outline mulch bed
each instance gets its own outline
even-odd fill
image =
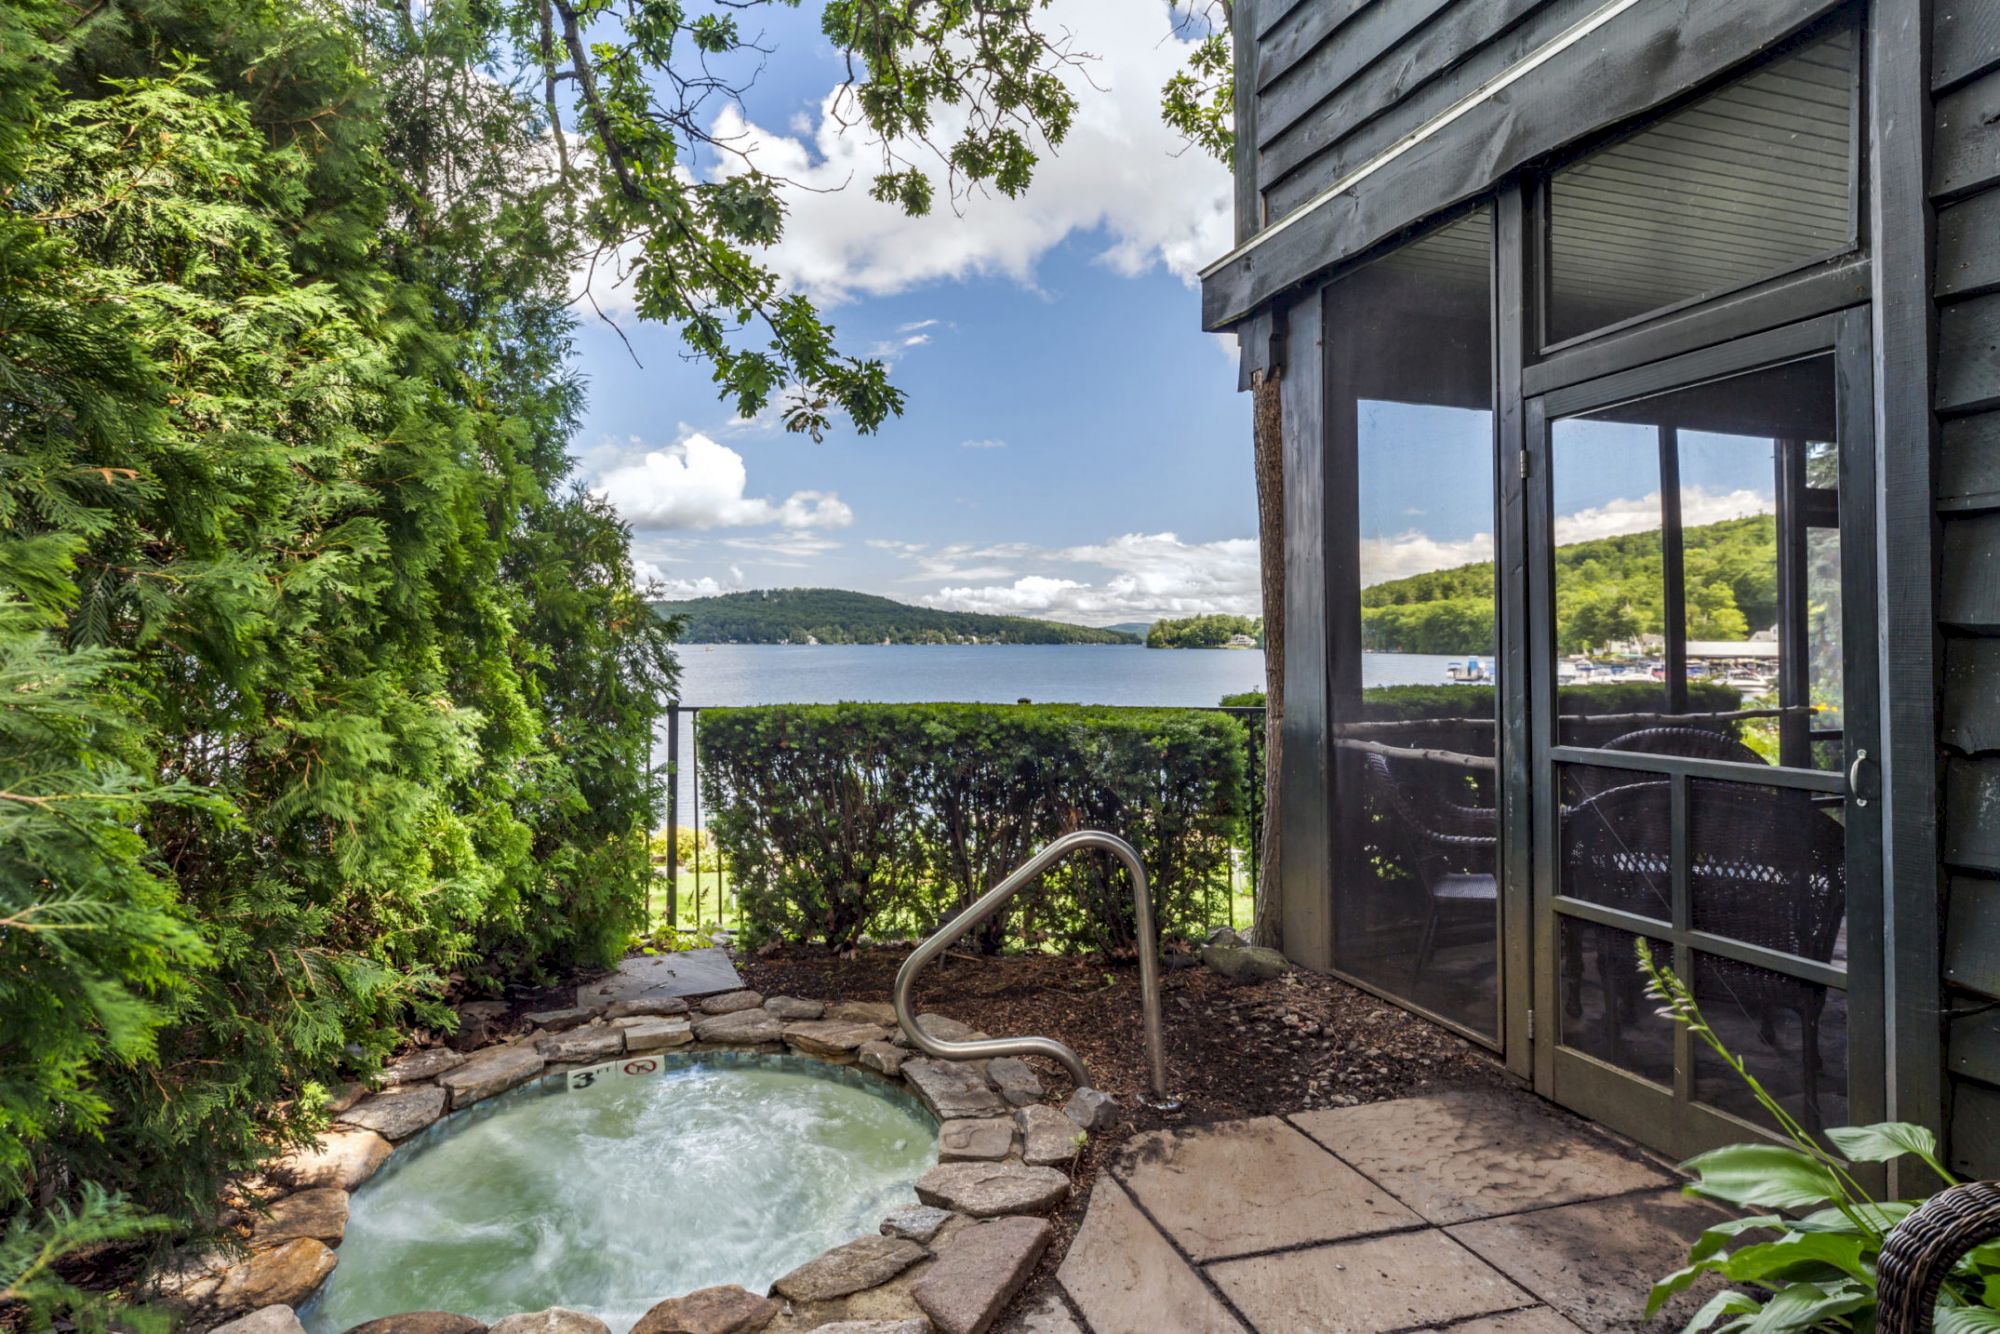
[[[994,1036],[1042,1035],[1064,1041],[1078,1053],[1097,1086],[1117,1096],[1130,1115],[1111,1130],[1094,1135],[1073,1170],[1077,1188],[1056,1223],[1057,1237],[1037,1276],[1036,1288],[1060,1262],[1080,1223],[1096,1175],[1128,1137],[1146,1130],[1368,1102],[1469,1084],[1506,1085],[1509,1079],[1493,1055],[1444,1029],[1336,980],[1299,970],[1265,982],[1236,984],[1180,955],[1160,977],[1169,1087],[1183,1102],[1179,1112],[1164,1115],[1141,1107],[1135,1096],[1149,1088],[1136,962],[1044,955],[986,957],[946,954],[917,981],[916,1009],[950,1015]],[[795,995],[827,1000],[887,998],[908,948],[882,945],[844,958],[802,947],[736,960],[746,985],[767,995]],[[1033,1058],[1051,1092],[1067,1093],[1067,1078],[1056,1065]]]

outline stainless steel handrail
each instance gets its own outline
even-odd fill
[[[949,1042],[930,1035],[917,1025],[909,996],[916,974],[957,940],[994,913],[1009,898],[1071,852],[1084,847],[1112,852],[1125,866],[1132,878],[1139,952],[1141,998],[1153,1096],[1163,1104],[1173,1101],[1166,1086],[1154,920],[1146,876],[1137,852],[1127,841],[1102,830],[1081,830],[1059,837],[922,943],[900,967],[894,984],[893,1007],[898,1023],[915,1048],[935,1058],[951,1060],[1037,1055],[1055,1060],[1066,1069],[1079,1089],[1092,1088],[1084,1065],[1073,1049],[1054,1039],[1036,1036]]]

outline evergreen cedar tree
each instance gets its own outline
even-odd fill
[[[182,1235],[209,1215],[219,1182],[321,1126],[328,1087],[375,1064],[411,1025],[439,1025],[446,988],[487,989],[614,957],[641,924],[653,719],[675,676],[670,623],[649,614],[617,518],[572,483],[567,449],[582,391],[569,369],[571,268],[623,254],[639,316],[672,326],[744,416],[778,399],[788,428],[819,436],[838,415],[869,432],[903,403],[880,362],[844,355],[825,320],[754,256],[783,230],[782,185],[739,159],[729,172],[688,172],[690,153],[732,154],[703,130],[732,90],[708,71],[753,40],[739,5],[549,0],[314,8],[291,0],[132,0],[100,7],[12,0],[0,9],[0,1307],[102,1327],[103,1308],[62,1281],[62,1254],[167,1223]],[[853,71],[843,112],[881,141],[924,145],[920,159],[886,149],[872,194],[914,213],[981,187],[1018,195],[1077,108],[1062,75],[1079,57],[1036,25],[1041,6],[824,0],[822,28]]]

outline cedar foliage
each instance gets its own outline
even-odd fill
[[[439,5],[419,35],[401,16],[230,0],[140,0],[91,10],[14,0],[0,12],[0,1209],[10,1256],[42,1256],[48,1237],[124,1235],[133,1209],[206,1218],[220,1180],[315,1130],[326,1085],[370,1068],[411,1021],[441,1022],[447,985],[487,989],[616,956],[639,926],[654,787],[646,761],[656,705],[675,679],[667,624],[648,612],[616,517],[566,479],[581,390],[566,366],[572,321],[562,300],[574,220],[532,168],[542,129],[533,105],[482,74],[488,19]],[[48,1314],[69,1304],[39,1261],[39,1296],[0,1271],[0,1291]]]

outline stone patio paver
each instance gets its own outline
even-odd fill
[[[1449,1228],[1448,1233],[1575,1323],[1592,1331],[1635,1331],[1650,1327],[1643,1319],[1644,1300],[1652,1282],[1674,1268],[1698,1233],[1727,1217],[1719,1209],[1670,1189],[1478,1221]],[[1711,1281],[1681,1295],[1650,1329],[1677,1330],[1722,1285]]]
[[[1652,1280],[1681,1266],[1688,1242],[1719,1214],[1679,1194],[1677,1178],[1629,1145],[1522,1091],[1470,1089],[1283,1118],[1267,1117],[1139,1136],[1097,1180],[1083,1224],[1056,1276],[1082,1317],[1085,1334],[1463,1334],[1559,1334],[1635,1330]],[[1678,1302],[1658,1328],[1673,1328],[1714,1290],[1709,1287]]]
[[[1083,1222],[1056,1276],[1095,1334],[1244,1334],[1245,1329],[1115,1181],[1100,1175]]]
[[[1534,1299],[1471,1252],[1435,1229],[1344,1242],[1214,1264],[1207,1272],[1260,1331],[1322,1331],[1326,1334],[1380,1334],[1532,1305]]]
[[[1196,1262],[1421,1226],[1423,1219],[1279,1117],[1265,1117],[1178,1132],[1151,1132],[1133,1138],[1115,1170],[1152,1219]]]
[[[1449,1334],[1576,1334],[1579,1328],[1548,1307],[1537,1306],[1516,1311],[1459,1322],[1448,1326]],[[1446,1327],[1430,1327],[1415,1334],[1446,1334]]]
[[[1432,1223],[1443,1225],[1675,1184],[1672,1176],[1565,1113],[1533,1097],[1480,1090],[1461,1091],[1295,1114],[1287,1119]]]

